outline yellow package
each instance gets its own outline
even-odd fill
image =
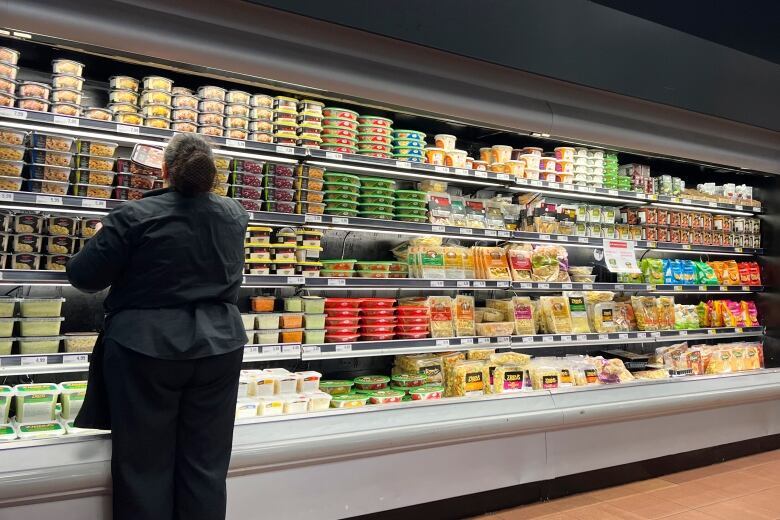
[[[658,322],[658,313],[655,298],[648,296],[631,296],[631,302],[636,320],[638,330],[643,331],[650,331],[657,330]]]
[[[532,335],[536,334],[536,326],[534,312],[534,306],[530,298],[526,297],[513,297],[511,301],[513,308],[513,317],[515,324],[514,334],[519,335]]]
[[[569,310],[569,304],[567,299],[561,296],[542,296],[540,299],[541,309],[546,325],[546,330],[551,333],[570,333],[572,328],[571,317]]]
[[[657,330],[673,330],[675,325],[674,302],[674,298],[670,296],[661,296],[656,299],[657,311]]]
[[[445,277],[448,279],[464,279],[465,277],[463,265],[463,256],[459,248],[453,247],[443,247],[444,255],[444,259]]]
[[[604,303],[598,303],[593,306],[592,316],[593,320],[593,330],[598,333],[609,333],[617,331],[617,326],[615,320],[615,302],[606,302]]]
[[[455,330],[455,335],[459,337],[470,336],[476,336],[475,326],[474,297],[466,295],[457,295],[453,302],[453,314]]]
[[[482,254],[482,260],[484,267],[484,278],[490,280],[500,280],[511,281],[511,276],[504,248],[494,247],[489,248],[481,248]]]
[[[525,376],[525,365],[510,364],[497,365],[492,375],[492,393],[496,394],[520,392],[524,390]]]
[[[448,397],[465,396],[480,396],[485,394],[489,378],[488,367],[481,361],[461,361],[454,365],[451,372],[451,377],[448,377],[445,388],[445,392]]]
[[[564,294],[564,296],[568,301],[571,318],[571,333],[587,333],[591,332],[588,320],[588,315],[584,297],[582,293],[578,292],[569,292]]]
[[[430,313],[430,333],[432,338],[437,338],[454,337],[454,332],[452,306],[452,299],[448,296],[428,296],[428,305]]]
[[[495,349],[472,349],[467,352],[467,360],[490,360],[491,356],[495,354]]]
[[[705,374],[723,374],[731,372],[731,354],[730,349],[721,347],[713,347],[710,351],[706,361],[706,365]]]
[[[491,354],[489,361],[498,365],[505,364],[525,365],[529,363],[531,359],[531,356],[516,352],[503,352],[501,353],[497,353]]]
[[[461,247],[457,247],[462,256],[463,269],[464,273],[464,278],[468,279],[472,279],[476,278],[476,274],[474,258],[473,250],[471,248]]]
[[[442,357],[429,354],[418,354],[416,355],[397,356],[396,361],[396,365],[401,369],[401,373],[405,373],[420,374],[426,376],[426,382],[439,384],[443,383],[443,364]]]
[[[533,390],[538,390],[555,389],[559,388],[560,380],[559,382],[560,374],[557,368],[552,366],[539,365],[529,367],[529,371]]]
[[[511,299],[489,299],[485,302],[487,308],[495,309],[501,312],[503,318],[498,321],[512,321],[513,317],[513,310],[514,312],[513,304]]]
[[[756,370],[762,368],[761,363],[759,350],[760,346],[755,343],[749,343],[745,348],[744,370]]]

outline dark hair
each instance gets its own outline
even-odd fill
[[[168,171],[170,186],[175,190],[187,196],[210,192],[215,185],[216,169],[211,148],[208,142],[202,137],[196,134],[182,133],[174,136],[167,145],[164,152],[164,161]]]

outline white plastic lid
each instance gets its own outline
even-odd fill
[[[64,427],[57,421],[49,421],[51,422],[27,423],[23,424],[15,423],[15,428],[20,439],[27,439],[45,437],[60,436],[65,435],[66,432]]]
[[[31,317],[29,318],[18,318],[19,321],[26,322],[41,322],[41,321],[45,322],[64,321],[65,317]]]
[[[67,300],[66,299],[62,297],[48,298],[33,298],[26,297],[18,299],[18,301],[23,302],[48,302],[57,301],[64,302]]]
[[[270,368],[263,371],[265,374],[274,375],[290,375],[289,371],[283,368]]]
[[[80,381],[68,381],[60,383],[59,386],[60,392],[67,395],[72,394],[85,393],[87,386],[87,381],[84,380]]]
[[[321,378],[322,374],[318,372],[314,371],[302,371],[300,372],[295,372],[295,376],[296,375],[303,378],[308,378],[312,377]]]
[[[16,396],[23,396],[37,394],[51,394],[55,396],[59,394],[59,389],[57,384],[51,383],[40,383],[36,384],[24,384],[16,385],[13,390]]]

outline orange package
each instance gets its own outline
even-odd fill
[[[740,279],[739,268],[735,260],[730,260],[723,262],[724,270],[723,274],[724,278],[723,285],[740,285]]]

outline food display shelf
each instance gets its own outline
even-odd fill
[[[646,205],[651,202],[666,205],[680,205],[682,209],[694,208],[703,211],[711,212],[724,211],[744,212],[745,215],[757,215],[763,213],[763,208],[759,206],[745,205],[707,201],[663,195],[641,193],[629,191],[596,187],[573,185],[539,180],[515,179],[511,190],[522,192],[544,192],[552,196],[558,195],[563,198],[567,198],[579,200],[594,200],[634,205]]]
[[[456,350],[461,351],[476,348],[509,348],[511,344],[511,336],[501,337],[469,337],[447,338],[430,338],[406,340],[364,341],[348,343],[330,343],[306,345],[302,345],[301,359],[305,361],[332,358],[345,358],[366,357],[386,355],[412,354]]]
[[[261,275],[247,275],[243,277],[242,284],[243,287],[254,287],[258,288],[271,287],[298,286],[303,285],[305,281],[304,277],[296,276]]]
[[[658,285],[642,283],[598,283],[534,282],[525,282],[513,281],[512,290],[541,292],[546,291],[556,292],[565,291],[605,291],[647,293],[663,292],[680,293],[748,293],[763,292],[764,286],[738,285],[680,285],[668,284]]]
[[[648,249],[675,252],[692,253],[702,253],[732,255],[760,255],[764,254],[764,248],[747,248],[727,246],[714,246],[685,244],[666,242],[659,242],[643,240],[635,241],[635,247],[639,249]]]
[[[243,362],[253,362],[283,360],[295,360],[301,358],[301,344],[286,344],[262,345],[251,344],[244,347],[244,351]]]
[[[487,280],[466,280],[444,279],[439,280],[406,278],[337,278],[316,277],[305,279],[305,288],[313,290],[354,289],[401,289],[458,290],[482,290],[509,289],[511,282],[507,281]]]

